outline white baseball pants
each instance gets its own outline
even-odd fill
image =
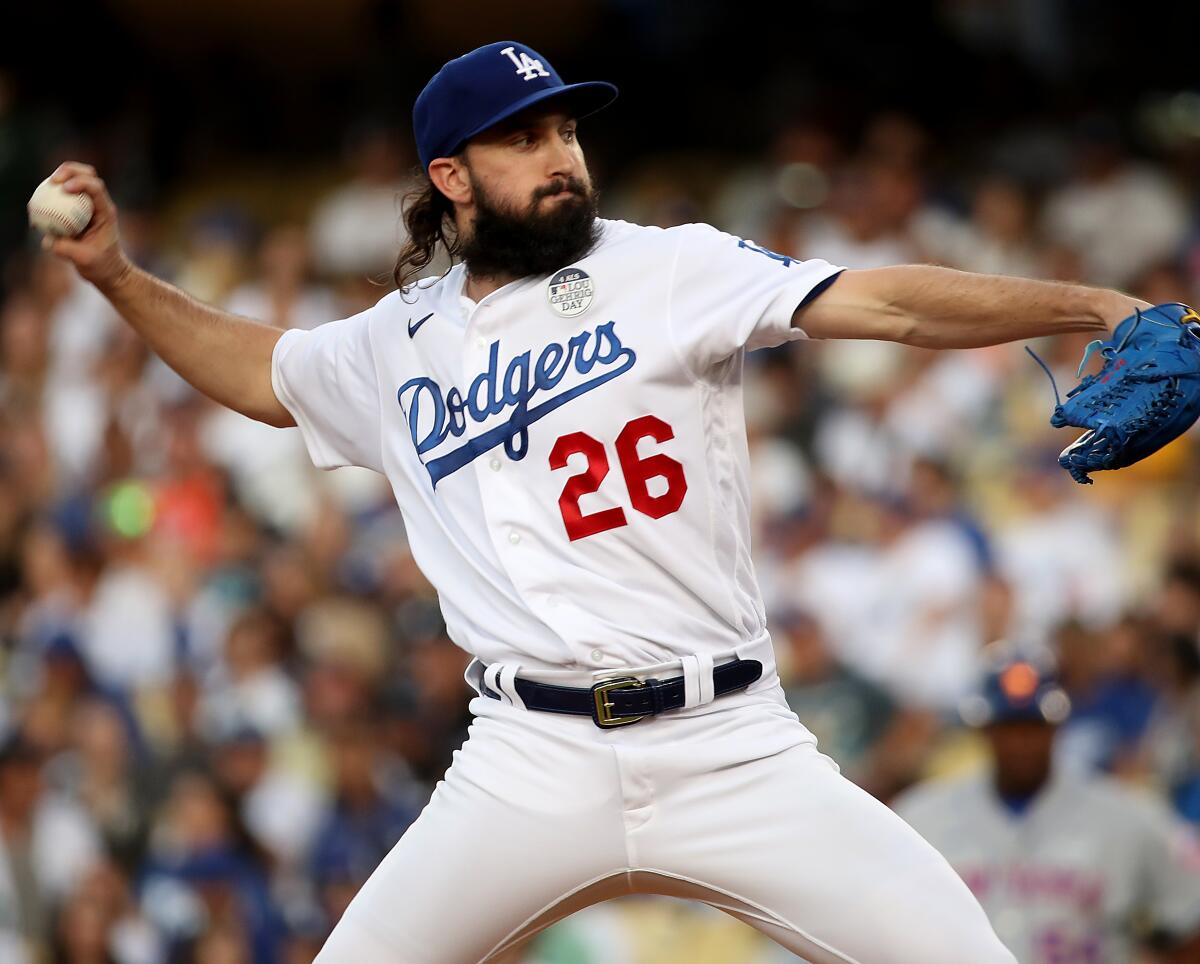
[[[318,958],[318,964],[477,964],[512,950],[555,921],[595,902],[636,891],[697,899],[734,915],[808,961],[877,964],[1015,964],[968,889],[938,852],[890,810],[843,777],[784,703],[777,676],[770,670],[749,690],[622,728],[600,730],[589,719],[529,711],[488,698],[475,697],[469,737],[423,812],[358,893]]]

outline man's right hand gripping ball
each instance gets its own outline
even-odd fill
[[[60,165],[51,177],[51,181],[60,184],[67,193],[85,193],[92,199],[94,213],[85,230],[76,237],[44,237],[43,244],[46,249],[71,261],[84,279],[92,283],[102,291],[106,291],[126,274],[131,266],[120,245],[116,208],[102,180],[91,165],[75,162],[67,162]]]

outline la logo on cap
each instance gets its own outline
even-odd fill
[[[513,63],[516,68],[516,72],[527,82],[538,77],[549,77],[548,73],[539,59],[532,58],[528,53],[522,51],[518,56],[514,46],[509,46],[502,49],[500,53],[508,57]]]

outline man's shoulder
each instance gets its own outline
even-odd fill
[[[600,219],[602,232],[599,250],[617,246],[640,245],[655,246],[672,249],[688,239],[702,237],[718,237],[721,233],[711,225],[704,223],[690,223],[666,227],[650,226],[622,220]]]
[[[618,219],[598,219],[600,230],[600,237],[593,254],[639,245],[653,245],[661,243],[664,239],[666,232],[661,228]]]

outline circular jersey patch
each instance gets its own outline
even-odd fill
[[[579,268],[568,268],[560,271],[551,278],[548,285],[548,296],[551,307],[563,317],[574,317],[584,312],[590,305],[594,296],[594,283],[588,274]]]

